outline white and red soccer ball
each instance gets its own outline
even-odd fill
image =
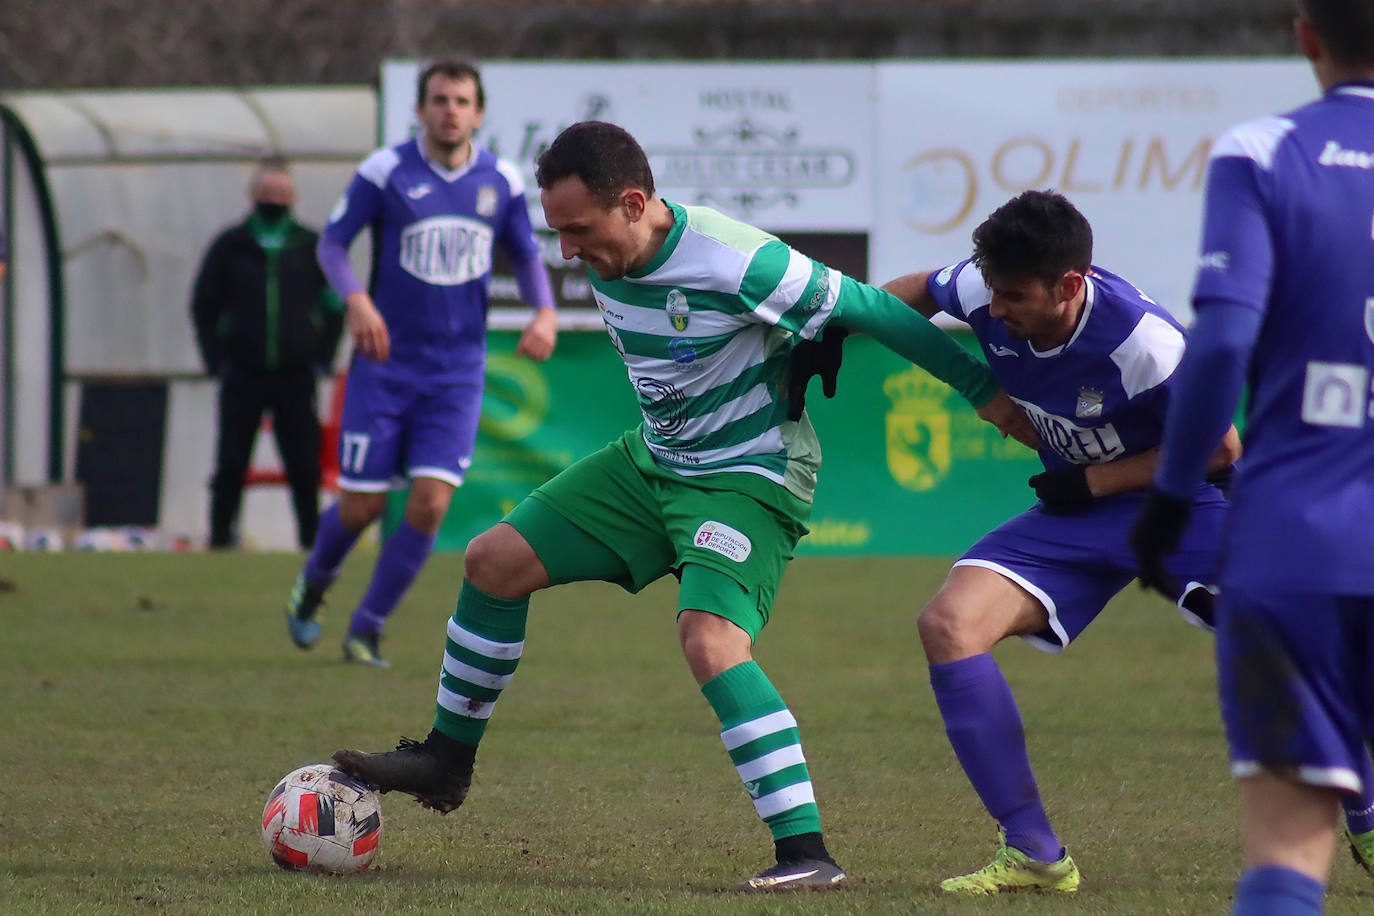
[[[328,764],[312,764],[287,773],[269,794],[262,818],[262,835],[264,844],[273,861],[284,869],[321,871],[336,874],[350,874],[366,869],[377,853],[382,827],[379,795],[366,784]]]

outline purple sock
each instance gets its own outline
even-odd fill
[[[318,585],[331,585],[338,576],[343,561],[356,542],[361,532],[349,532],[342,525],[339,518],[339,511],[337,501],[321,515],[315,542],[307,558],[303,571],[307,582]]]
[[[1251,866],[1243,874],[1236,887],[1233,912],[1234,916],[1320,916],[1323,910],[1324,884],[1291,869],[1277,865]]]
[[[1347,825],[1353,833],[1364,833],[1374,829],[1374,768],[1367,753],[1362,756],[1358,766],[1358,770],[1363,786],[1363,791],[1359,795],[1342,794],[1342,802]]]
[[[970,781],[991,816],[1005,829],[1007,844],[1040,861],[1056,861],[1064,854],[1046,816],[1028,757],[1022,722],[1013,694],[991,655],[986,653],[929,667],[931,684],[953,748]]]
[[[350,621],[350,633],[381,632],[385,621],[426,561],[433,549],[438,535],[420,533],[403,518],[381,550],[369,587]]]

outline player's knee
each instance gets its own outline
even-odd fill
[[[365,528],[380,516],[386,500],[386,493],[367,493],[345,492],[339,503],[339,519],[342,526],[348,531],[357,532]]]
[[[922,645],[930,662],[937,663],[948,660],[963,648],[967,635],[963,620],[953,607],[937,598],[923,608],[917,619],[917,627]]]
[[[512,527],[502,523],[478,535],[469,542],[464,554],[464,577],[467,582],[493,596],[510,599],[522,597],[547,584],[547,576],[532,549]]]

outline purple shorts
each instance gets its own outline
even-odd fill
[[[1037,598],[1049,615],[1049,627],[1024,638],[1036,647],[1053,654],[1064,650],[1095,618],[1112,598],[1135,578],[1135,561],[1127,539],[1144,500],[1145,491],[1134,491],[1098,501],[1086,511],[1070,515],[1055,515],[1043,512],[1039,504],[1004,523],[975,543],[954,566],[979,566],[998,572]],[[1186,593],[1214,582],[1227,504],[1216,489],[1210,487],[1194,501],[1192,514],[1179,550],[1169,558],[1168,568],[1184,587],[1178,606],[1185,619],[1201,627],[1209,625],[1181,606]]]
[[[1221,709],[1230,748],[1233,775],[1240,779],[1266,769],[1311,785],[1360,792],[1360,773],[1367,740],[1374,739],[1374,596],[1252,592],[1228,586],[1219,603],[1217,647]]]
[[[405,486],[411,477],[432,477],[459,487],[473,454],[481,408],[484,376],[478,372],[473,379],[437,382],[381,373],[375,363],[356,358],[348,375],[339,437],[340,489],[359,492],[379,492]]]

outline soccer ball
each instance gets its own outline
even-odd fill
[[[262,816],[262,836],[264,844],[273,861],[283,869],[321,871],[336,874],[349,874],[365,870],[377,853],[382,827],[379,796],[368,785],[328,764],[320,763],[297,768],[281,779],[269,794]]]

